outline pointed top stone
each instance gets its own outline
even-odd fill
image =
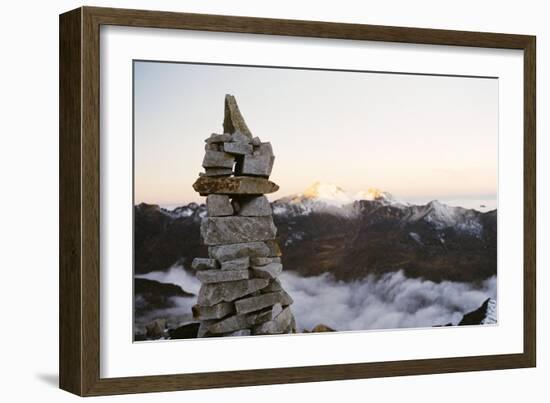
[[[224,133],[232,133],[239,132],[252,140],[252,135],[240,111],[234,96],[227,93],[225,97],[224,120],[223,125]]]

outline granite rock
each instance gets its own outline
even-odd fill
[[[203,306],[196,304],[192,308],[193,317],[198,320],[204,320],[219,319],[224,317],[232,313],[235,311],[233,303],[224,302],[211,306]]]
[[[237,314],[243,314],[260,310],[264,308],[281,302],[282,298],[281,292],[276,292],[274,293],[263,294],[256,296],[248,297],[235,301],[235,306]]]
[[[200,289],[197,301],[199,305],[211,306],[223,302],[231,302],[262,289],[268,285],[268,280],[264,279],[253,279],[249,280],[243,280],[213,284],[204,284]]]
[[[206,200],[207,214],[212,217],[219,216],[231,216],[234,212],[232,204],[228,196],[226,195],[211,194],[207,196]]]
[[[240,175],[247,175],[263,177],[269,177],[272,171],[273,166],[275,157],[271,155],[263,154],[257,155],[245,155],[241,166],[240,164],[236,171]]]
[[[217,245],[243,243],[273,239],[276,235],[276,228],[274,224],[272,216],[262,217],[241,217],[233,216],[229,217],[206,217],[201,220],[201,234],[204,245]]]
[[[227,177],[215,177],[202,175],[198,178],[193,185],[193,189],[202,195],[215,194],[238,195],[255,195],[266,194],[276,192],[279,188],[279,186],[272,182],[264,178],[243,176]]]
[[[223,151],[227,153],[237,155],[241,155],[252,154],[253,150],[253,148],[251,144],[243,143],[245,142],[227,142],[223,144]]]
[[[227,261],[237,259],[243,257],[248,257],[252,258],[259,257],[266,257],[270,254],[270,249],[266,243],[262,242],[252,242],[248,243],[242,243],[213,246],[208,248],[209,255],[210,257],[223,263]]]
[[[250,196],[238,197],[234,198],[232,202],[235,210],[239,216],[267,216],[272,215],[272,210],[271,205],[267,197],[263,196]]]
[[[231,142],[238,143],[249,144],[251,143],[251,139],[247,136],[238,131],[237,131],[231,135]]]
[[[279,279],[275,279],[269,283],[266,287],[262,289],[262,292],[267,293],[271,292],[275,292],[282,291],[283,289]]]
[[[195,258],[192,263],[192,269],[197,270],[206,270],[215,269],[219,268],[219,263],[215,260],[217,259],[205,258]]]
[[[215,334],[233,332],[237,330],[246,329],[249,325],[249,324],[245,315],[235,315],[224,319],[218,322],[213,324],[208,327],[208,332]]]
[[[222,147],[220,143],[211,142],[207,142],[204,147],[205,151],[223,151],[223,145]]]
[[[208,332],[208,327],[217,322],[214,320],[205,320],[200,322],[200,325],[198,331],[197,338],[207,337],[213,335]]]
[[[235,158],[230,154],[224,152],[208,150],[205,153],[202,164],[203,168],[232,168],[235,162]]]
[[[250,259],[250,265],[253,266],[263,266],[267,265],[271,263],[281,263],[281,258],[279,257],[254,257]]]
[[[245,270],[249,268],[250,266],[250,258],[247,256],[240,258],[236,259],[227,261],[221,263],[221,269],[222,271],[229,270]]]
[[[269,240],[265,242],[269,249],[269,253],[267,257],[278,257],[282,256],[282,252],[280,248],[279,244],[276,240],[272,239],[274,240]]]
[[[276,303],[275,305],[247,314],[247,318],[250,326],[256,325],[272,320],[279,312],[279,307],[282,311],[282,306],[280,303]]]
[[[247,269],[243,270],[221,270],[218,269],[214,270],[205,270],[196,272],[197,279],[203,283],[203,284],[227,282],[241,280],[245,280],[249,278],[249,272]],[[256,277],[261,278],[260,275]],[[269,278],[264,276],[263,278]]]
[[[257,278],[276,279],[282,272],[283,267],[281,263],[270,263],[264,266],[252,266],[253,277]]]
[[[287,307],[278,315],[272,320],[257,326],[253,328],[253,334],[280,334],[284,333],[289,332],[292,325],[293,316],[291,310]]]
[[[231,133],[226,133],[220,134],[212,133],[210,137],[205,140],[206,144],[216,143],[221,143],[231,141]]]
[[[203,172],[199,173],[199,177],[205,176],[210,177],[223,177],[230,176],[233,174],[233,170],[230,168],[205,168],[205,172]]]
[[[272,146],[270,142],[263,142],[265,143],[261,143],[255,148],[254,153],[254,155],[265,155],[274,156]]]
[[[290,305],[294,302],[292,298],[286,291],[282,290],[280,291],[279,291],[281,295],[280,294],[281,300],[281,304],[285,307]]]
[[[192,309],[194,317],[201,323],[196,323],[197,337],[242,336],[253,334],[274,334],[294,332],[297,324],[288,306],[293,302],[277,278],[282,273],[281,250],[276,240],[277,231],[270,202],[264,195],[278,190],[279,186],[267,179],[271,173],[275,159],[271,143],[261,141],[259,137],[253,137],[240,111],[234,96],[227,94],[224,101],[224,134],[212,134],[206,141],[203,165],[205,172],[200,174],[192,187],[203,196],[207,196],[206,207],[207,216],[201,220],[201,235],[204,245],[208,247],[209,259],[195,259],[193,263],[197,278],[202,282],[197,299],[197,303]]]
[[[224,113],[224,121],[223,123],[224,133],[232,133],[239,132],[251,139],[252,139],[252,135],[240,111],[235,98],[233,95],[228,94],[225,96]]]

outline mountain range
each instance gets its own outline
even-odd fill
[[[496,274],[497,210],[486,212],[446,205],[435,200],[423,205],[416,205],[395,200],[391,194],[376,189],[350,194],[337,186],[316,182],[302,193],[285,197],[272,202],[275,223],[278,229],[278,239],[283,250],[283,263],[286,270],[293,271],[303,276],[312,276],[328,272],[338,280],[349,281],[359,280],[369,275],[380,275],[402,269],[408,277],[417,277],[438,282],[445,281],[480,282]],[[154,205],[142,203],[134,207],[135,274],[141,274],[165,269],[178,262],[189,268],[193,257],[206,255],[206,248],[200,244],[200,219],[207,214],[204,204],[191,203],[170,210]]]

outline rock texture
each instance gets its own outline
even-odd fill
[[[296,331],[296,323],[290,307],[293,301],[277,279],[283,269],[280,257],[282,253],[276,238],[277,230],[273,220],[271,204],[264,195],[278,190],[278,186],[269,180],[275,158],[272,145],[253,136],[241,114],[234,95],[225,95],[224,133],[212,135],[205,140],[204,173],[200,174],[193,187],[199,194],[206,196],[207,216],[202,219],[200,232],[203,244],[208,247],[208,257],[196,257],[192,265],[202,285],[195,305],[192,310],[194,318],[200,322],[197,332],[198,337],[243,336],[254,334],[275,334],[292,333]]]
[[[204,175],[200,176],[193,185],[194,190],[204,196],[211,194],[218,194],[235,196],[242,195],[261,195],[275,192],[280,188],[276,184],[264,178],[241,176],[230,177],[226,176],[218,177],[219,176],[208,175],[208,170]]]
[[[271,216],[263,217],[242,217],[232,216],[230,217],[205,217],[201,223],[201,234],[204,244],[209,245],[219,245],[271,240],[276,236],[276,228]]]

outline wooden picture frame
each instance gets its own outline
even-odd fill
[[[534,36],[320,22],[102,8],[81,7],[60,16],[60,328],[60,388],[84,396],[289,383],[472,371],[533,367],[536,363],[536,289],[535,284],[536,230],[536,149],[535,145],[536,99],[536,42]],[[101,25],[112,25],[226,32],[409,43],[523,50],[524,70],[524,269],[524,303],[523,354],[513,354],[301,367],[116,378],[100,378],[99,256],[100,232],[99,113],[100,109],[99,92],[99,38]]]

